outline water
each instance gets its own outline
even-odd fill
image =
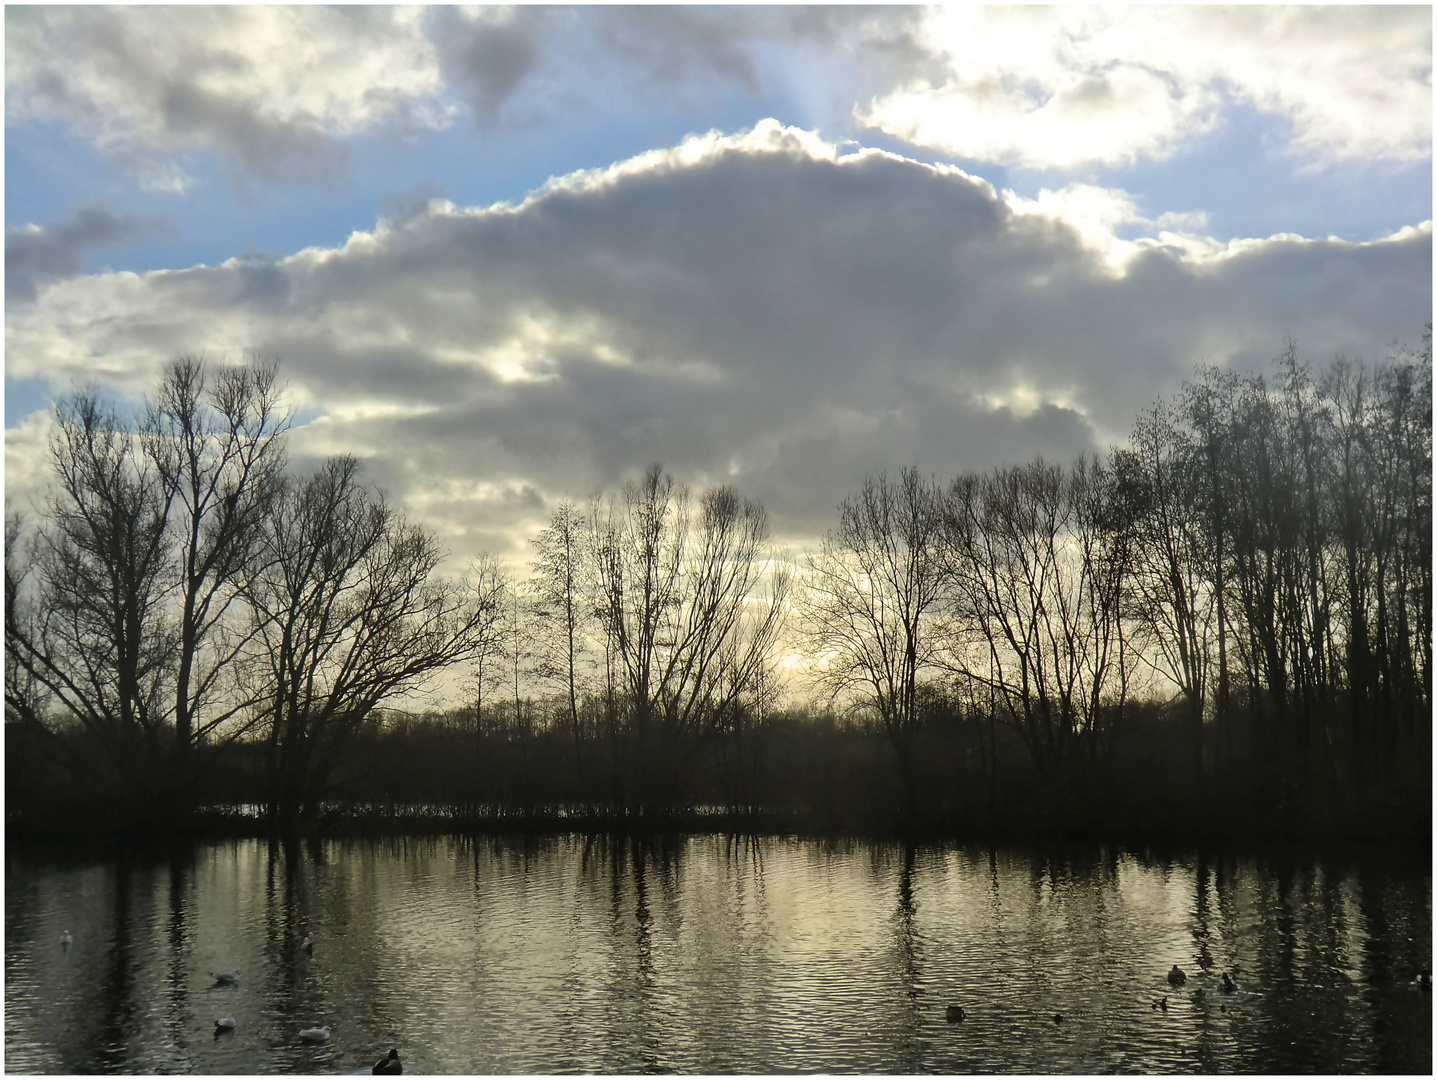
[[[1155,1072],[1432,1072],[1432,996],[1411,981],[1431,960],[1431,873],[1396,861],[1179,855],[1163,858],[1101,847],[1049,851],[973,846],[929,847],[702,836],[651,844],[577,837],[328,841],[286,851],[257,840],[204,844],[178,858],[116,853],[91,861],[13,848],[6,854],[5,1069],[15,1072],[363,1073],[392,1046],[409,1073]],[[297,1033],[312,1024],[332,1025],[331,1042],[307,1046]],[[236,969],[238,986],[218,987],[208,973]],[[1181,990],[1164,978],[1175,962],[1190,976]],[[236,1031],[215,1035],[214,1019],[233,1014]],[[1237,992],[1222,993],[1219,972],[1235,972]],[[962,1023],[945,1020],[948,1003],[965,1007]],[[315,938],[312,958],[298,946],[306,932]]]

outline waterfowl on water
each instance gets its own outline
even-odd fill
[[[214,980],[216,985],[231,986],[237,984],[239,976],[238,970],[226,972],[211,972],[209,973]]]
[[[235,1017],[231,1015],[226,1015],[216,1019],[215,1024],[216,1032],[233,1031],[237,1026],[237,1022]]]
[[[299,1033],[299,1038],[306,1041],[317,1042],[324,1042],[329,1040],[331,1036],[331,1027],[327,1025],[302,1029]]]
[[[1235,990],[1235,985],[1231,977],[1227,972],[1223,972],[1221,977],[1222,979],[1222,991],[1227,994],[1232,994]]]
[[[1063,1015],[1060,1013],[1056,1013],[1052,1015],[1052,1020],[1054,1024],[1061,1024],[1064,1019]]]
[[[396,1049],[391,1049],[387,1057],[378,1060],[373,1067],[372,1075],[397,1075],[402,1074],[403,1068]]]
[[[313,956],[314,945],[310,934],[306,934],[301,944],[301,948],[309,955]]]
[[[950,1022],[959,1022],[964,1020],[966,1015],[964,1010],[961,1006],[955,1005],[949,1005],[946,1009],[946,1019]]]
[[[68,930],[63,930],[58,942],[63,946],[69,946],[72,942],[72,936]]]
[[[1187,981],[1187,977],[1178,965],[1174,964],[1167,977],[1167,981],[1174,986],[1181,986]]]

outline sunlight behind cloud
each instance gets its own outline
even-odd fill
[[[1160,8],[977,8],[964,6],[934,9],[925,14],[923,40],[947,70],[939,81],[917,79],[854,110],[860,121],[910,141],[960,156],[1040,169],[1122,165],[1169,157],[1194,139],[1215,129],[1232,104],[1245,104],[1285,122],[1287,152],[1303,167],[1370,158],[1402,163],[1425,160],[1431,154],[1431,38],[1429,9]]]

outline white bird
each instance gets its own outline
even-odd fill
[[[306,934],[301,944],[301,948],[308,954],[312,956],[314,947],[311,935]]]
[[[60,944],[63,946],[69,946],[72,942],[72,936],[68,930],[63,930],[60,939]]]
[[[306,1041],[317,1042],[324,1042],[329,1040],[331,1035],[331,1029],[329,1025],[326,1025],[303,1029],[299,1033],[299,1038]]]
[[[214,980],[216,985],[224,985],[228,986],[237,985],[239,974],[238,970],[229,972],[211,972],[209,973]]]
[[[231,1015],[226,1015],[216,1019],[215,1024],[216,1031],[233,1031],[237,1026],[237,1022],[235,1017]]]

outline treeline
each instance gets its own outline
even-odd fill
[[[437,543],[360,484],[353,460],[337,459],[306,479],[289,475],[272,364],[207,371],[193,360],[172,364],[154,401],[129,425],[87,393],[59,405],[52,502],[34,530],[6,516],[7,804],[12,824],[42,822],[81,792],[139,819],[192,817],[203,804],[252,803],[271,824],[293,823],[327,813],[412,823],[693,824],[706,818],[779,827],[1040,830],[1055,823],[1100,831],[1158,819],[1197,829],[1270,821],[1342,831],[1431,816],[1431,329],[1421,350],[1371,366],[1340,360],[1313,372],[1289,345],[1267,376],[1206,369],[1138,419],[1126,446],[1064,466],[1039,460],[941,481],[909,469],[868,478],[843,504],[821,547],[786,567],[770,548],[764,510],[724,486],[694,496],[656,466],[622,491],[556,507],[522,581],[484,557],[463,582],[439,580]],[[416,717],[397,710],[403,696],[443,670],[461,674],[472,699]],[[803,682],[778,677],[787,650],[804,658]]]
[[[1169,777],[1173,788],[1240,803],[1246,810],[1329,820],[1360,806],[1401,804],[1426,818],[1430,812],[1432,598],[1431,328],[1421,351],[1372,368],[1342,360],[1315,374],[1289,344],[1270,377],[1207,369],[1139,419],[1127,446],[1065,467],[1040,461],[939,482],[910,471],[872,478],[840,507],[839,523],[808,563],[803,628],[822,683],[869,705],[887,731],[909,794],[921,789],[905,778],[916,767],[924,690],[946,696],[962,711],[993,716],[1026,746],[1035,784],[1045,800],[1076,811],[1098,783],[1107,789],[1137,701],[1164,701],[1185,733],[1187,768]]]

